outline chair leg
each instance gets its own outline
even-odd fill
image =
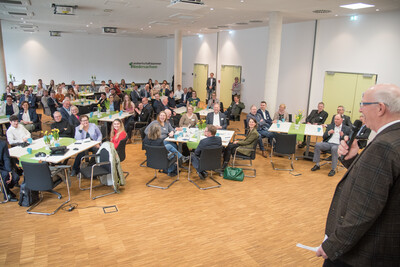
[[[2,177],[0,177],[1,181],[0,180],[1,184],[1,187],[2,185],[0,192],[3,192],[5,197],[6,197],[6,199],[0,202],[0,204],[3,204],[8,202],[9,200],[7,192],[5,186],[3,182]]]
[[[271,156],[270,161],[273,169],[276,170],[289,171],[291,171],[289,172],[294,171],[294,167],[293,162],[294,158],[294,154],[290,157],[291,159],[291,169],[285,169],[275,168],[275,167],[274,163],[272,159],[273,154],[271,151]]]
[[[148,166],[144,165],[147,161],[147,159],[143,161],[140,165],[140,167],[146,167]]]
[[[65,168],[65,182],[67,186],[68,199],[59,206],[52,212],[49,213],[45,212],[36,212],[32,211],[35,207],[39,205],[43,199],[43,195],[42,192],[39,192],[40,197],[38,201],[31,206],[27,211],[28,214],[47,215],[52,215],[54,214],[66,204],[69,202],[70,202],[70,193],[69,184],[67,176],[67,172]]]
[[[151,180],[146,183],[146,186],[151,187],[152,187],[160,189],[167,189],[171,186],[176,182],[179,181],[180,176],[179,165],[179,159],[177,155],[176,154],[177,163],[176,161],[177,167],[177,178],[171,182],[168,186],[164,187],[155,185],[153,185],[150,183],[157,179],[157,170],[155,170],[155,175]]]
[[[243,171],[248,170],[248,171],[252,171],[253,173],[253,175],[246,175],[244,171],[244,176],[250,178],[255,178],[256,176],[256,169],[254,168],[242,168]],[[251,167],[252,165],[252,161],[250,158],[249,163],[248,165],[239,164],[235,164],[236,160],[236,153],[235,155],[232,163],[232,167],[241,166],[247,166]]]
[[[189,160],[188,176],[188,180],[195,185],[198,189],[202,190],[206,190],[210,189],[217,188],[221,187],[221,184],[213,178],[212,173],[212,171],[211,170],[210,179],[213,181],[218,185],[207,187],[201,187],[195,182],[190,178],[191,168],[191,156]]]

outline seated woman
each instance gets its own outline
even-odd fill
[[[109,103],[110,103],[109,107],[110,111],[120,111],[120,103],[117,99],[116,101],[113,95],[110,95],[109,98]]]
[[[75,138],[77,141],[80,140],[89,139],[101,142],[102,140],[102,136],[101,132],[98,127],[94,124],[93,123],[89,123],[89,119],[87,115],[86,116],[85,114],[80,116],[80,125],[75,128]],[[85,152],[81,152],[76,156],[71,173],[71,176],[75,176],[79,173],[80,169],[81,158],[85,155]],[[92,153],[96,153],[98,149],[100,146],[100,144],[98,144],[88,150],[92,152]]]
[[[161,136],[161,128],[159,124],[154,124],[148,127],[148,133],[143,141],[144,146],[145,145],[154,146],[164,146],[164,140]],[[177,175],[177,168],[176,164],[172,164],[168,169],[163,171],[168,172],[168,175],[172,177]],[[168,156],[170,160],[174,155],[173,152],[178,152],[176,151],[169,151],[169,152]],[[179,156],[179,151],[178,154]]]
[[[121,140],[125,139],[127,136],[126,131],[125,133],[123,122],[119,119],[115,119],[112,124],[112,129],[110,133],[110,142],[114,144],[114,147],[116,150]]]
[[[188,106],[187,109],[187,113],[183,114],[179,122],[179,127],[195,127],[198,122],[198,118],[197,118],[196,114],[193,113],[193,108],[192,106]]]
[[[146,136],[147,135],[149,131],[151,125],[156,124],[160,125],[161,129],[161,138],[164,139],[168,137],[173,137],[174,133],[174,130],[170,123],[167,120],[167,116],[165,112],[166,111],[161,111],[158,116],[157,118],[158,119],[153,121],[146,127],[145,132]]]
[[[92,92],[97,92],[98,91],[98,87],[96,85],[94,81],[92,81],[90,85],[89,90]]]
[[[69,88],[68,91],[67,95],[65,95],[69,97],[71,101],[73,101],[77,99],[78,99],[78,97],[73,88]]]
[[[288,122],[289,120],[289,116],[287,112],[286,111],[286,105],[284,104],[280,104],[279,107],[278,111],[274,114],[273,121],[275,123],[278,121],[276,120],[284,121]]]
[[[197,96],[197,95],[196,91],[192,91],[192,96],[188,99],[187,104],[189,107],[190,105],[193,106],[198,107],[198,105],[200,101],[200,100]]]
[[[122,105],[122,110],[125,112],[133,114],[135,113],[135,105],[131,100],[129,95],[124,95],[124,99]]]
[[[34,131],[35,129],[35,123],[39,122],[38,121],[38,117],[35,110],[29,108],[29,104],[27,101],[23,101],[22,105],[22,109],[19,111],[18,118],[21,124],[30,132]]]
[[[80,125],[79,114],[78,116],[79,111],[78,107],[73,105],[73,107],[72,105],[70,109],[71,111],[71,116],[69,118],[69,122],[68,120],[69,124],[70,124],[75,128]]]
[[[107,97],[105,92],[102,92],[99,99],[98,100],[96,104],[96,106],[100,105],[100,110],[101,112],[105,112],[107,108],[106,107],[106,103],[108,102]]]
[[[254,144],[258,142],[259,134],[257,131],[257,122],[252,118],[251,117],[248,121],[249,130],[247,135],[245,139],[243,140],[238,141],[238,140],[231,143],[226,147],[224,152],[223,159],[224,159],[223,168],[224,169],[227,167],[231,157],[231,156],[233,152],[234,154],[237,149],[237,153],[244,154],[242,155],[250,156],[250,155],[252,151],[251,151],[247,149],[252,149],[254,148]]]

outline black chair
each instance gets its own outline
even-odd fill
[[[108,133],[107,135],[108,130],[107,132],[108,127],[107,126],[107,122],[104,122],[102,125],[98,126],[102,135],[102,142],[106,141],[107,139]]]
[[[133,144],[136,140],[140,140],[139,139],[134,137],[137,135],[138,129],[140,132],[140,129],[145,128],[148,126],[152,119],[154,112],[153,110],[149,115],[147,121],[143,122],[138,122],[140,121],[134,122],[134,126],[132,131],[134,132],[133,137]],[[143,142],[143,137],[142,140]]]
[[[223,102],[220,102],[220,110],[223,114],[224,110]]]
[[[256,156],[256,149],[258,142],[259,141],[255,141],[252,149],[243,147],[240,149],[245,149],[251,151],[251,154],[248,156],[238,152],[238,149],[236,149],[234,154],[233,157],[232,167],[239,166],[247,166],[252,167],[252,161],[255,160]],[[252,177],[252,178],[256,177],[256,169],[252,168],[242,168],[244,172],[245,170],[252,171],[253,173],[253,175],[246,175],[245,173],[245,177]],[[239,160],[248,160],[249,162],[249,164],[236,164],[236,160],[238,159]]]
[[[27,213],[31,214],[50,215],[54,214],[67,203],[70,201],[70,194],[69,183],[67,174],[67,170],[71,166],[62,166],[55,168],[53,172],[51,171],[47,162],[35,163],[26,162],[22,161],[21,163],[24,171],[24,180],[26,187],[31,190],[40,192],[40,197],[39,201],[32,205],[27,211]],[[43,191],[49,192],[57,195],[60,200],[62,198],[61,194],[53,190],[53,189],[63,181],[60,175],[62,171],[64,171],[66,186],[67,184],[68,200],[64,202],[56,209],[52,213],[44,212],[35,212],[31,211],[43,200]]]
[[[127,137],[123,139],[122,139],[119,144],[116,150],[118,154],[121,163],[122,162],[124,161],[126,157],[126,153],[125,150],[127,141]],[[129,172],[123,172],[125,176],[125,178],[129,176]]]
[[[276,133],[275,137],[272,143],[271,155],[271,159],[270,159],[272,166],[274,170],[280,170],[293,171],[294,169],[293,163],[295,156],[297,140],[296,139],[296,134],[290,134]],[[273,154],[277,154],[281,156],[288,156],[291,161],[291,169],[285,169],[275,168],[275,165],[273,161]]]
[[[167,150],[164,146],[153,146],[145,145],[147,161],[147,167],[154,169],[155,169],[155,175],[150,181],[146,183],[146,186],[151,187],[153,187],[161,189],[167,189],[171,186],[177,181],[179,180],[179,171],[178,169],[178,174],[176,179],[171,182],[168,186],[164,187],[156,185],[152,185],[151,182],[153,182],[156,178],[157,180],[157,170],[166,170],[172,165],[175,163],[179,166],[178,164],[179,158],[178,160],[178,156],[176,153],[170,160],[168,157],[169,152]]]
[[[90,198],[94,200],[95,199],[105,196],[117,193],[114,189],[113,192],[108,193],[93,197],[92,196],[92,192],[93,188],[104,186],[103,184],[98,185],[93,187],[93,177],[99,177],[105,175],[111,175],[111,169],[110,156],[108,151],[103,148],[95,154],[83,156],[81,160],[79,179],[79,188],[82,190],[90,190]],[[87,163],[85,159],[89,159],[95,157],[99,157],[99,163],[96,163],[91,166],[83,166]],[[82,182],[82,178],[90,178],[90,188],[82,188],[81,184]]]
[[[145,128],[147,127],[142,127],[144,128],[140,128],[140,132],[142,143],[142,150],[145,150],[145,144],[144,146],[143,142],[146,136],[145,132]],[[144,165],[146,163],[147,159],[145,159],[141,164],[140,162],[140,167],[146,167],[148,166]]]
[[[39,135],[37,136],[41,137],[42,127],[42,123],[41,118],[42,120],[42,114],[37,114],[38,120],[38,121],[34,123],[35,128],[34,129],[32,132],[33,133],[39,132]]]
[[[191,167],[191,163],[192,157],[190,157],[189,163],[188,176],[188,180],[193,183],[196,187],[202,190],[204,190],[221,187],[221,184],[213,178],[212,173],[216,170],[221,169],[221,161],[223,146],[216,148],[210,148],[202,150],[201,153],[199,163],[199,169],[202,170],[207,171],[211,171],[210,178],[213,181],[218,185],[216,185],[208,187],[201,187],[195,182],[191,179],[190,180]]]

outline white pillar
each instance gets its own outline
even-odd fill
[[[280,12],[270,12],[269,15],[269,30],[268,47],[267,56],[266,73],[264,94],[264,98],[267,103],[267,107],[271,114],[274,114],[277,106],[277,100],[278,82],[279,74],[280,52],[281,46],[282,24],[282,16]]]
[[[177,85],[180,84],[182,85],[182,34],[180,30],[175,30],[175,44],[174,49],[175,47],[174,60],[174,90],[178,89],[177,88]]]
[[[0,22],[0,92],[1,94],[5,92],[5,90],[7,83],[7,78],[5,61],[4,48],[3,43],[2,32],[1,23],[1,19]]]

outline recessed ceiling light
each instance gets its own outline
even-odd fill
[[[376,9],[377,12],[381,10],[377,9]]]
[[[241,3],[244,3],[244,0],[240,0]]]
[[[211,7],[210,10],[213,11],[215,9]]]
[[[151,25],[147,26],[150,28],[151,28]]]
[[[86,25],[86,27],[89,27],[89,25]]]
[[[354,9],[352,10],[356,9],[360,9],[374,7],[374,5],[367,4],[363,3],[356,3],[352,4],[344,5],[339,6],[343,8]]]
[[[357,21],[358,20],[358,16],[356,15],[352,16],[350,18],[351,21]]]
[[[94,22],[90,22],[90,25],[94,24],[92,23]]]
[[[339,14],[335,14],[336,18],[338,15]]]

